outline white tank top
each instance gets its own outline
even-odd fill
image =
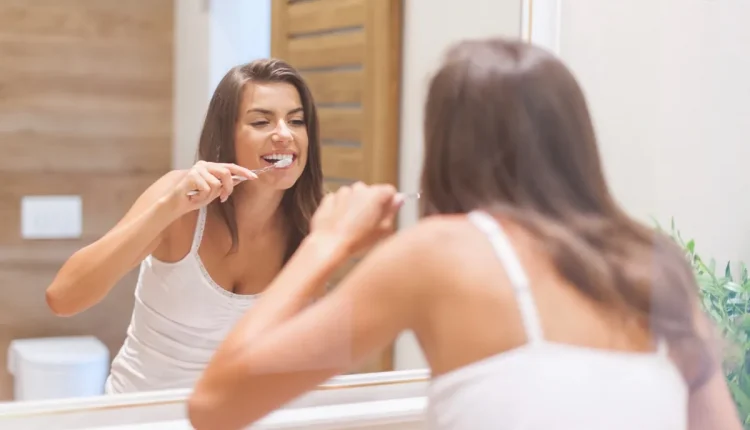
[[[105,392],[109,394],[168,389],[191,388],[224,338],[257,298],[252,295],[238,295],[223,289],[210,278],[198,254],[206,219],[206,207],[199,209],[199,214],[190,251],[181,261],[166,264],[150,255],[142,262],[136,288],[134,309],[124,344],[112,362],[110,374],[106,382]]]
[[[437,377],[431,382],[427,415],[428,427],[433,430],[538,430],[561,429],[590,430],[687,430],[688,389],[677,368],[668,357],[666,345],[662,341],[656,353],[620,352],[561,344],[545,340],[529,282],[524,270],[500,224],[486,213],[476,211],[469,214],[469,220],[487,236],[514,289],[528,340],[524,345],[470,364]]]

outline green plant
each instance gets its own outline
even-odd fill
[[[738,411],[746,429],[750,430],[750,337],[750,282],[747,266],[743,263],[734,264],[736,271],[732,271],[732,263],[728,261],[722,273],[717,273],[715,259],[706,261],[697,253],[694,240],[684,241],[676,227],[672,219],[669,234],[681,247],[692,265],[699,288],[700,299],[705,311],[713,321],[725,341],[723,369],[728,385],[737,406]],[[657,223],[657,227],[660,231],[664,230]]]

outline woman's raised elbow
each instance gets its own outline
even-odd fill
[[[54,315],[61,317],[69,317],[75,315],[86,309],[84,308],[71,297],[71,290],[70,286],[63,284],[67,282],[59,278],[54,280],[52,284],[45,290],[45,300],[48,307]]]
[[[70,307],[61,296],[60,294],[56,292],[54,284],[46,290],[45,295],[45,299],[48,307],[54,315],[61,317],[67,317],[75,315],[77,312]]]

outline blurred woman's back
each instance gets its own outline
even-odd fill
[[[559,275],[545,255],[544,243],[530,236],[511,220],[500,215],[499,221],[486,211],[474,210],[461,220],[442,219],[442,245],[455,250],[451,272],[445,283],[453,282],[453,287],[441,288],[441,310],[419,335],[429,357],[442,357],[438,362],[432,361],[435,376],[430,387],[429,428],[436,430],[531,429],[683,430],[687,428],[688,390],[685,381],[669,355],[667,343],[662,336],[652,343],[648,330],[611,315]]]
[[[597,429],[686,430],[691,394],[721,375],[707,345],[707,332],[698,307],[695,281],[685,257],[669,239],[629,218],[610,195],[602,170],[594,131],[582,91],[567,68],[545,50],[518,42],[487,40],[462,43],[453,48],[431,83],[425,113],[425,163],[422,181],[423,213],[431,216],[418,227],[437,250],[424,267],[435,267],[434,295],[416,332],[435,376],[430,393],[430,429]],[[720,386],[722,397],[728,398],[725,385]]]

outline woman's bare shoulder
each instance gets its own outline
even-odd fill
[[[408,256],[409,264],[415,267],[427,268],[428,276],[436,275],[452,284],[456,284],[457,279],[468,274],[475,275],[484,271],[479,269],[489,266],[494,266],[497,258],[490,242],[484,233],[471,222],[465,214],[434,216],[421,220],[415,225],[405,229],[396,236],[394,245],[395,253]],[[529,233],[515,223],[504,220],[503,228],[519,255],[524,256],[535,253],[538,246]]]
[[[457,215],[439,215],[425,218],[420,220],[414,225],[401,229],[399,233],[394,237],[394,241],[399,242],[402,246],[417,247],[432,247],[439,244],[455,240],[460,238],[461,232],[465,230],[468,224],[465,216]]]
[[[405,255],[409,262],[417,267],[429,267],[431,272],[435,266],[443,264],[453,264],[458,255],[465,251],[466,247],[471,246],[471,225],[464,215],[440,215],[422,219],[412,226],[404,228],[392,238],[390,245],[392,252],[398,255]]]

